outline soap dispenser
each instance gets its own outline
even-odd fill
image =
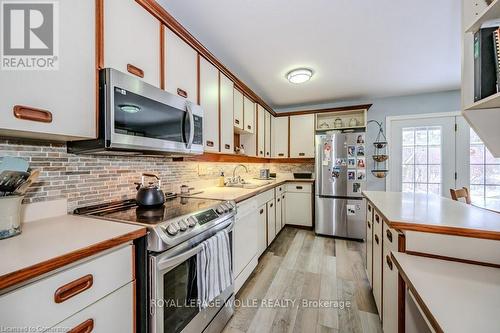
[[[220,173],[218,182],[218,186],[220,187],[224,187],[225,185],[225,181],[224,174],[223,170],[220,170]]]

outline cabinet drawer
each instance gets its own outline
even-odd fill
[[[382,318],[382,270],[383,266],[382,255],[382,239],[378,235],[374,234],[373,243],[373,268],[372,266],[373,274],[373,282],[372,280],[373,288],[373,293],[376,305],[380,318]]]
[[[398,333],[398,273],[396,265],[392,262],[391,255],[391,250],[384,248],[382,260],[383,270],[383,300],[382,304],[383,310],[383,333]]]
[[[288,183],[290,184],[286,184],[286,190],[287,192],[304,193],[312,193],[312,185],[308,183]]]
[[[72,267],[43,279],[12,291],[0,297],[0,313],[2,313],[2,325],[15,327],[20,326],[40,326],[51,327],[128,283],[133,280],[132,261],[133,246],[126,246],[112,252]]]
[[[48,331],[51,332],[66,332],[69,327],[69,332],[83,332],[102,333],[111,332],[130,333],[134,332],[134,295],[135,293],[134,282],[131,282],[100,300],[61,322]]]
[[[372,205],[368,202],[367,203],[367,221],[372,222],[373,222],[374,216],[373,218],[374,213],[374,209]]]
[[[383,244],[384,250],[387,249],[388,251],[392,251],[397,252],[398,250],[398,239],[399,235],[397,231],[393,229],[389,228],[389,227],[384,220],[383,227],[382,235],[383,239]]]
[[[377,210],[374,210],[374,214],[373,221],[372,226],[373,224],[374,235],[378,235],[379,239],[380,237],[380,242],[382,242],[382,229],[383,220]]]

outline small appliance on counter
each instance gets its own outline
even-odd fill
[[[135,183],[137,191],[136,197],[136,201],[139,206],[144,207],[148,207],[152,208],[164,206],[163,205],[165,201],[165,196],[161,188],[161,181],[158,175],[150,173],[142,173],[141,183]],[[147,177],[155,178],[158,182],[157,186],[151,182],[145,185],[145,178]]]
[[[262,169],[260,169],[260,177],[258,178],[265,180],[267,180],[271,178],[270,175],[270,169],[266,168]]]

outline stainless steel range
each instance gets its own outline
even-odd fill
[[[220,332],[234,312],[232,303],[234,289],[232,285],[215,298],[211,306],[201,309],[198,303],[198,293],[196,281],[197,273],[197,255],[202,249],[202,243],[219,232],[227,232],[232,245],[232,232],[236,211],[236,202],[172,196],[167,198],[164,206],[157,208],[140,208],[134,200],[126,200],[109,204],[96,205],[75,210],[75,214],[85,215],[120,222],[141,225],[148,228],[147,245],[146,275],[147,289],[145,300],[139,302],[149,309],[148,313],[147,328],[138,330],[152,333],[203,332]]]

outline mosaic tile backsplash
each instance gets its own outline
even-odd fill
[[[21,157],[29,161],[31,169],[39,169],[41,172],[39,180],[28,190],[23,203],[30,203],[68,198],[68,212],[78,207],[128,198],[133,198],[136,192],[134,182],[139,182],[141,173],[146,171],[157,173],[161,178],[163,191],[178,191],[181,184],[199,183],[202,181],[215,182],[221,170],[228,176],[232,175],[232,171],[237,164],[227,163],[174,162],[168,157],[118,156],[93,156],[68,154],[64,143],[59,143],[0,138],[0,156],[7,155]],[[278,163],[265,164],[254,163],[245,164],[249,171],[247,175],[243,169],[238,171],[246,178],[255,177],[259,175],[259,170],[264,167],[270,168],[272,172],[282,173],[303,172],[314,172],[314,163],[302,164]]]

